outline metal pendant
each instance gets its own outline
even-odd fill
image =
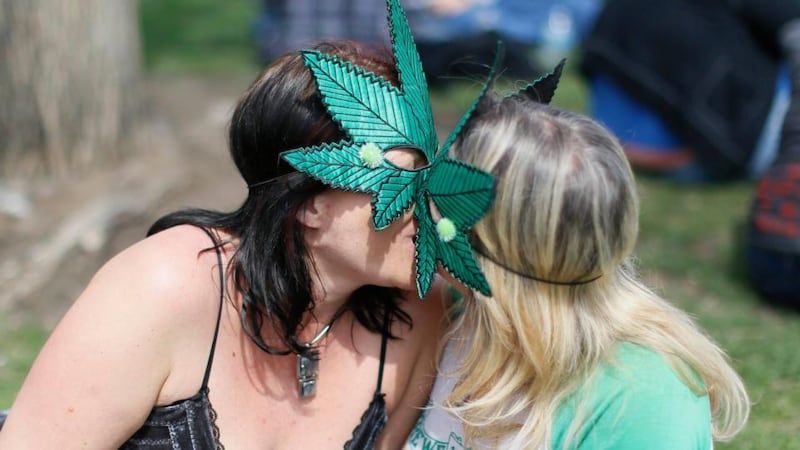
[[[319,364],[319,352],[316,350],[311,350],[303,354],[297,354],[297,370],[298,390],[300,398],[306,398],[313,397],[316,393],[316,386]]]

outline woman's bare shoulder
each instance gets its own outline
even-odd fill
[[[108,342],[120,347],[131,344],[134,339],[139,339],[133,345],[141,346],[145,343],[159,347],[158,352],[170,366],[174,363],[174,356],[197,338],[197,329],[207,330],[212,328],[219,307],[220,285],[219,264],[209,236],[201,229],[190,226],[177,226],[163,231],[134,244],[110,259],[96,274],[62,320],[58,327],[79,330],[82,324],[93,322],[99,333],[110,334]]]
[[[216,255],[214,251],[204,252],[213,243],[203,231],[189,227],[176,227],[138,242],[109,260],[95,275],[50,336],[31,369],[12,408],[4,438],[12,442],[37,443],[36,448],[57,448],[59,438],[66,442],[82,442],[88,447],[102,447],[120,443],[138,428],[158,399],[164,396],[163,389],[178,363],[175,356],[189,352],[205,355],[207,351],[206,337],[216,318],[219,294]],[[192,370],[201,373],[204,357],[197,356],[198,366]],[[195,330],[203,330],[202,340]],[[192,346],[199,339],[204,344]]]
[[[93,285],[99,285],[109,289],[115,289],[122,297],[137,296],[141,307],[148,307],[190,309],[198,303],[191,300],[199,295],[203,296],[219,291],[211,288],[219,284],[219,266],[216,253],[210,238],[203,230],[193,226],[184,225],[171,228],[151,236],[132,245],[115,256],[100,269],[90,283],[89,288]]]

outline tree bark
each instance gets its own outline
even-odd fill
[[[0,0],[0,176],[33,173],[62,174],[104,163],[121,155],[121,143],[136,127],[139,111],[140,46],[136,0]]]

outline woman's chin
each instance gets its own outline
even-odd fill
[[[396,280],[395,287],[398,289],[405,291],[411,291],[416,292],[416,280],[415,273],[412,272],[407,278],[401,279]]]
[[[404,291],[411,291],[415,292],[416,290],[416,281],[414,276],[412,275],[409,280],[405,280],[401,283],[398,284],[397,288]]]

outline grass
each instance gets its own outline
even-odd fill
[[[48,332],[40,326],[32,322],[10,324],[0,318],[0,409],[9,408],[21,384],[22,380],[27,373],[36,355],[46,339]]]
[[[797,414],[797,407],[800,403],[800,362],[796,350],[800,345],[800,314],[767,308],[748,285],[742,267],[742,227],[745,222],[752,191],[751,183],[697,187],[676,186],[639,176],[642,205],[640,241],[637,250],[642,272],[664,295],[695,316],[697,321],[729,354],[735,366],[744,380],[754,403],[748,427],[731,443],[717,445],[721,449],[800,449],[796,438],[800,433],[800,419]]]
[[[139,0],[140,25],[145,65],[151,73],[171,75],[177,74],[200,73],[209,74],[254,73],[259,64],[254,42],[254,24],[258,14],[259,0],[227,0],[223,2],[216,0]]]
[[[797,411],[800,404],[800,314],[771,309],[762,303],[748,285],[741,264],[741,230],[745,221],[752,193],[752,183],[739,183],[709,186],[678,186],[640,175],[639,186],[642,202],[641,229],[637,252],[642,275],[665,296],[692,314],[703,328],[729,352],[734,365],[743,377],[754,402],[751,418],[745,430],[731,443],[718,443],[715,448],[728,450],[761,449],[800,449],[800,416]],[[258,65],[251,31],[256,12],[255,0],[230,0],[224,3],[207,0],[140,0],[140,6],[146,66],[149,73],[154,75],[227,74],[255,73]],[[47,332],[33,322],[13,325],[0,320],[0,408],[9,405]],[[472,99],[479,86],[475,83],[463,83],[433,92],[432,99],[437,114],[459,114]],[[553,104],[577,111],[584,110],[586,95],[584,86],[569,66]]]

